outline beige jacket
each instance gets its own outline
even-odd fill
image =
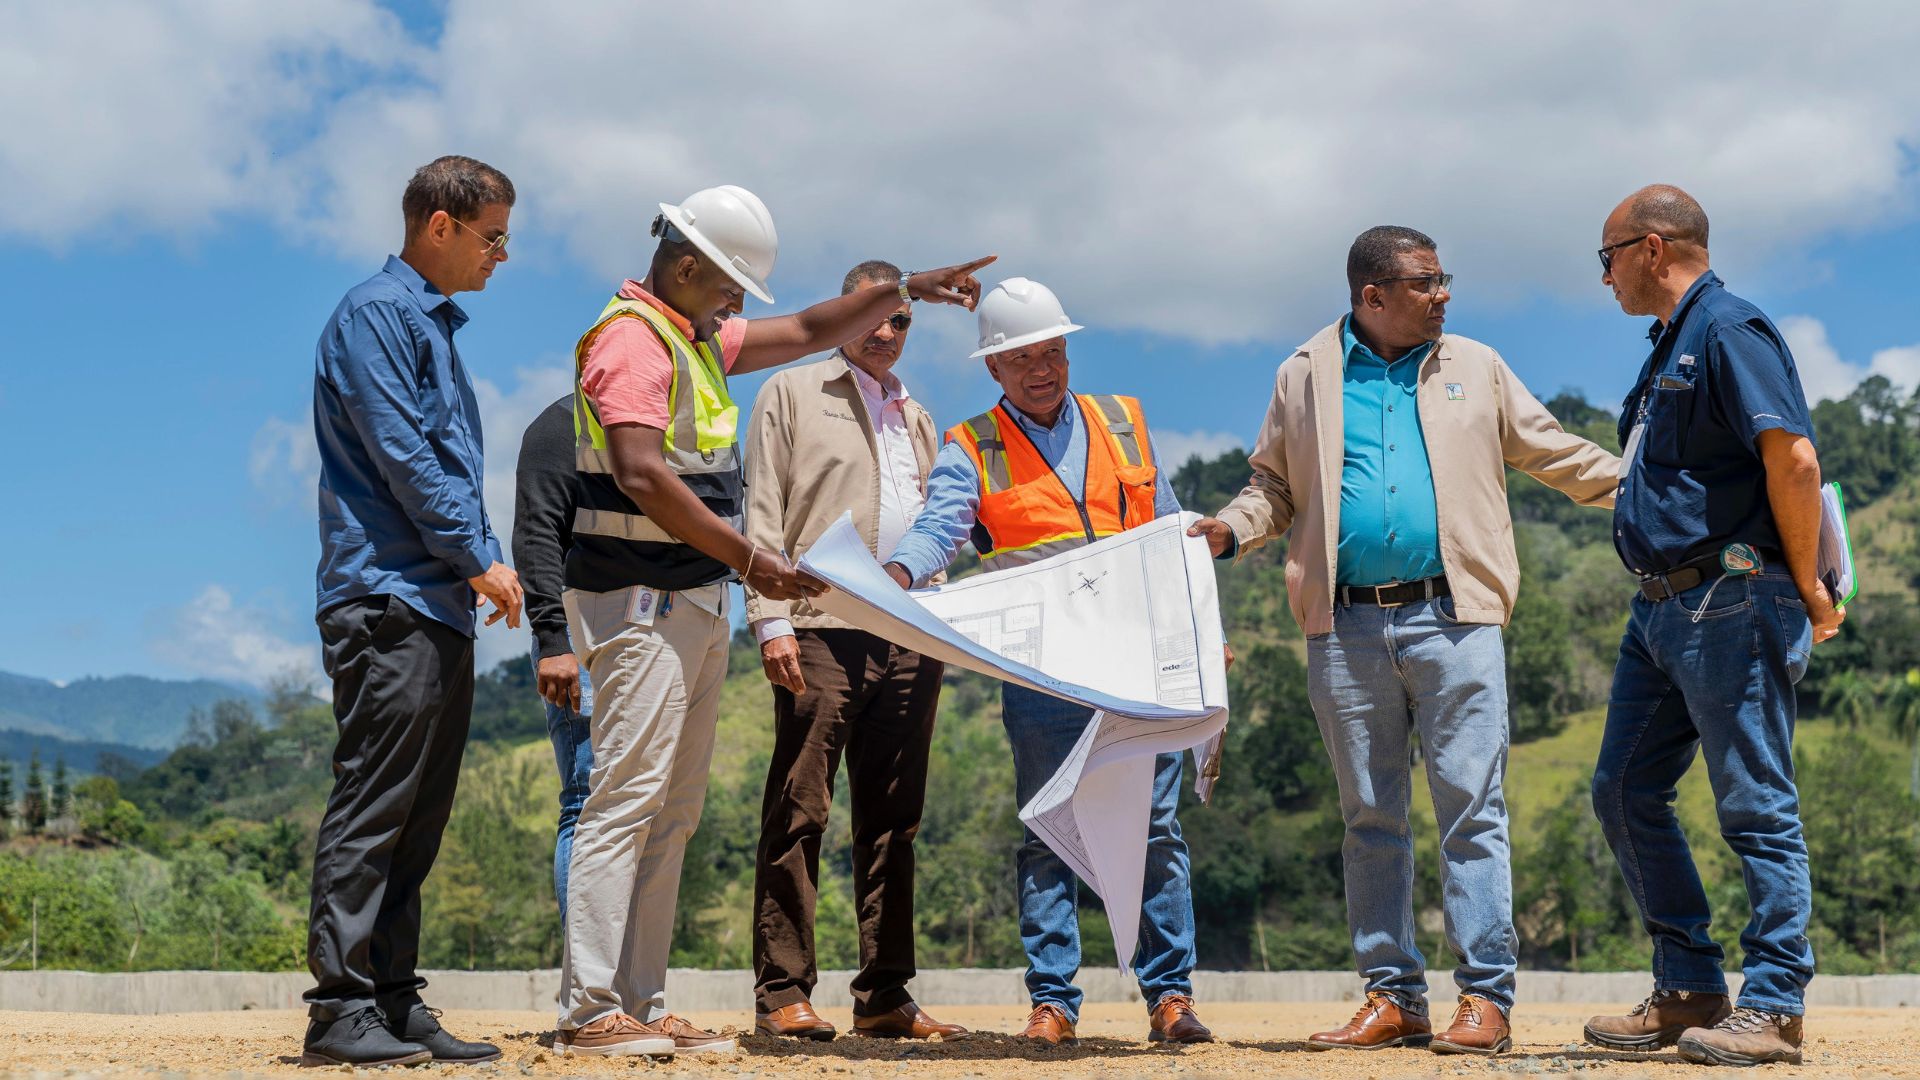
[[[1563,429],[1489,346],[1448,333],[1420,364],[1416,397],[1434,482],[1441,554],[1459,622],[1506,625],[1516,600],[1519,573],[1506,494],[1504,465],[1524,471],[1583,505],[1611,508],[1618,481],[1619,457]],[[1251,459],[1251,483],[1216,517],[1233,528],[1241,556],[1293,528],[1284,569],[1294,618],[1310,637],[1331,633],[1344,449],[1342,323],[1338,320],[1296,350],[1279,367],[1273,396]]]
[[[875,429],[849,363],[838,351],[826,360],[779,371],[756,394],[745,446],[746,536],[765,550],[784,551],[796,558],[845,512],[851,512],[855,526],[871,551],[875,543],[880,503],[880,479]],[[748,622],[783,617],[799,628],[845,628],[847,624],[812,607],[807,601],[777,601],[746,589]],[[938,448],[938,435],[930,414],[911,396],[902,404],[917,462],[922,493]]]

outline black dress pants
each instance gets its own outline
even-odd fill
[[[304,995],[314,1018],[331,1019],[377,1003],[395,1013],[409,1008],[426,982],[416,974],[421,923],[420,889],[435,860],[452,805],[470,721],[474,682],[473,638],[422,613],[397,596],[364,597],[329,608],[318,617],[325,669],[333,682],[338,741],[332,760],[335,782],[319,829],[312,884],[307,962],[317,985]]]

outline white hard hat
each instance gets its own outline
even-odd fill
[[[977,307],[980,348],[969,356],[975,358],[1018,348],[1083,329],[1069,320],[1055,294],[1044,285],[1023,277],[1005,279],[986,294]]]
[[[745,289],[763,302],[774,302],[765,283],[775,264],[778,241],[771,214],[759,198],[745,189],[731,184],[699,190],[677,205],[660,203],[661,217]]]

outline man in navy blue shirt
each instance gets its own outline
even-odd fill
[[[1792,357],[1776,327],[1754,305],[1729,293],[1709,267],[1707,217],[1697,202],[1678,188],[1656,184],[1633,194],[1611,213],[1601,232],[1603,278],[1627,314],[1655,317],[1650,354],[1623,406],[1619,432],[1626,448],[1615,510],[1615,548],[1640,583],[1623,639],[1592,789],[1594,807],[1653,941],[1654,992],[1628,1016],[1592,1018],[1586,1040],[1613,1049],[1648,1050],[1675,1044],[1688,1060],[1715,1064],[1801,1063],[1803,996],[1815,962],[1806,936],[1812,889],[1791,759],[1796,691],[1814,643],[1834,636],[1844,615],[1819,579],[1820,473],[1808,410]],[[1721,947],[1709,936],[1709,903],[1672,807],[1676,785],[1698,752],[1706,759],[1722,834],[1741,861],[1752,916],[1741,937],[1745,981],[1738,1002],[1728,1002]]]
[[[311,1011],[302,1064],[368,1065],[487,1061],[501,1056],[492,1044],[459,1041],[441,1028],[419,995],[420,888],[434,861],[451,808],[470,719],[474,680],[475,608],[491,601],[488,621],[519,625],[522,594],[516,574],[506,566],[484,507],[482,437],[477,402],[452,337],[468,318],[450,296],[482,289],[505,254],[514,190],[506,175],[471,158],[448,155],[418,170],[402,195],[405,245],[376,275],[347,292],[322,331],[317,350],[313,417],[320,456],[318,620],[340,733],[333,760],[335,783],[320,826],[312,883],[308,961],[317,985],[304,995]]]

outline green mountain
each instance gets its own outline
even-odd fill
[[[217,701],[234,699],[257,703],[263,699],[257,690],[211,680],[165,680],[140,676],[88,677],[63,685],[41,678],[0,672],[0,730],[163,750],[178,744],[195,710],[209,710]]]

